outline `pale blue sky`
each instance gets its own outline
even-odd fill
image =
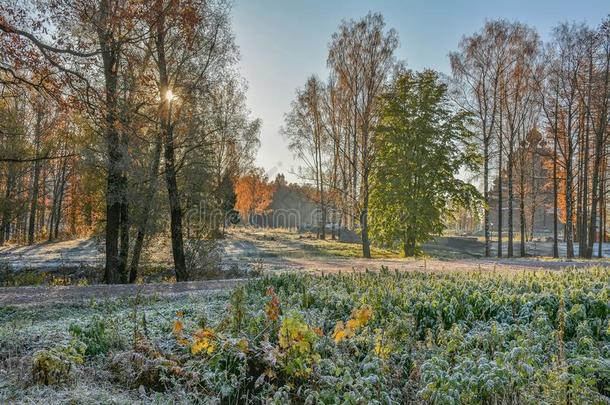
[[[284,114],[288,109],[296,88],[302,86],[308,76],[315,73],[325,80],[327,73],[326,62],[328,41],[342,19],[358,18],[370,11],[383,13],[388,26],[397,29],[400,39],[399,58],[406,60],[408,67],[418,70],[426,67],[449,73],[448,53],[455,50],[462,36],[479,30],[486,20],[500,18],[519,21],[535,27],[545,40],[553,27],[559,21],[585,21],[595,27],[610,10],[610,2],[606,0],[524,0],[499,2],[480,0],[461,1],[441,0],[413,1],[385,0],[381,1],[349,0],[236,0],[233,15],[233,27],[242,57],[240,67],[242,74],[249,83],[248,104],[254,116],[262,118],[261,145],[256,163],[265,168],[272,178],[276,172],[284,172],[290,180],[297,180],[288,173],[296,170],[298,164],[287,147],[287,142],[279,133]]]

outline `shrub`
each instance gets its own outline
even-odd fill
[[[124,348],[124,342],[114,322],[96,317],[87,324],[83,326],[76,324],[71,324],[69,328],[70,333],[77,339],[83,342],[86,346],[85,354],[88,356],[94,356],[106,354],[110,350],[116,350]]]
[[[214,240],[190,239],[185,242],[184,250],[185,256],[185,263],[190,280],[202,280],[214,278],[218,278],[218,273],[220,270],[221,257],[218,243]]]
[[[161,356],[153,357],[146,353],[142,353],[134,351],[128,351],[115,354],[110,361],[109,367],[117,381],[126,386],[133,389],[137,388],[141,386],[156,391],[163,391],[169,386],[168,377],[173,373],[178,374],[181,370],[176,362]]]
[[[83,364],[86,347],[83,343],[73,340],[69,345],[40,350],[33,355],[32,364],[32,374],[34,382],[46,385],[52,385],[71,382],[73,378],[73,372],[76,365]]]

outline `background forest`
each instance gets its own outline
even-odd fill
[[[464,138],[455,133],[445,146],[444,160],[456,148],[469,154],[474,146],[479,156],[479,167],[466,169],[476,161],[464,159],[447,172],[417,156],[418,146],[431,161],[439,158],[428,147],[441,140],[443,131],[429,133],[421,126],[401,127],[402,145],[411,135],[420,137],[408,147],[403,167],[396,167],[398,155],[386,151],[383,121],[423,117],[429,124],[438,105],[428,105],[423,88],[415,94],[411,107],[396,111],[387,108],[397,96],[394,89],[410,75],[394,55],[399,42],[396,31],[386,28],[381,14],[370,14],[361,20],[344,22],[330,40],[328,58],[329,76],[326,82],[312,76],[298,92],[286,120],[285,132],[294,151],[304,161],[302,177],[314,185],[321,213],[338,208],[344,225],[360,229],[364,257],[370,257],[370,238],[393,246],[402,244],[400,234],[417,233],[416,245],[440,233],[466,212],[479,226],[470,227],[470,232],[481,228],[485,243],[485,256],[492,256],[492,237],[497,242],[496,255],[526,256],[526,242],[533,239],[537,214],[552,213],[550,238],[553,242],[553,257],[559,257],[559,242],[565,242],[565,256],[592,258],[594,243],[606,235],[606,183],[610,104],[610,20],[595,28],[579,23],[561,23],[554,28],[548,42],[544,43],[535,28],[505,20],[488,21],[479,32],[464,36],[450,56],[452,75],[444,78],[450,103],[442,118],[448,122],[451,111],[466,114],[464,125],[476,138],[465,143]],[[419,194],[419,204],[406,202],[399,194],[418,195],[418,180],[437,175],[445,179],[468,178],[479,186],[483,198],[478,210],[462,198],[455,200],[454,186],[446,185],[426,195]],[[397,205],[402,219],[369,229],[367,218],[391,218],[388,205]],[[421,211],[424,204],[433,205],[436,198],[443,200],[437,210]],[[395,177],[392,181],[382,172],[393,165]],[[384,198],[371,202],[376,186]],[[602,244],[598,242],[596,255],[602,257]],[[381,186],[371,180],[380,175],[383,179]],[[435,230],[430,224],[442,217]],[[422,223],[413,220],[418,215]]]
[[[362,257],[371,257],[371,245],[403,249],[406,256],[420,253],[419,246],[466,216],[472,232],[481,229],[486,255],[527,256],[526,241],[534,239],[537,213],[552,214],[553,257],[559,257],[559,242],[565,242],[565,256],[593,257],[594,244],[605,237],[608,130],[610,103],[610,26],[607,19],[598,28],[576,23],[558,24],[545,44],[533,26],[497,19],[461,40],[450,56],[452,75],[448,78],[433,72],[412,72],[394,55],[399,43],[398,32],[387,27],[381,14],[370,13],[360,20],[343,21],[328,42],[328,78],[309,77],[287,110],[282,131],[300,164],[301,186],[289,186],[317,207],[317,223],[309,227],[323,240],[331,228],[353,231],[362,245]],[[254,165],[261,122],[250,115],[245,102],[246,84],[238,69],[239,52],[231,30],[229,1],[80,1],[56,0],[49,2],[8,2],[1,5],[1,100],[0,242],[28,243],[93,234],[102,236],[105,248],[104,280],[109,283],[135,281],[144,244],[156,235],[169,237],[177,281],[190,279],[184,252],[193,240],[220,237],[236,208],[243,220],[270,212],[281,176],[273,180]],[[387,144],[411,145],[399,155]],[[602,243],[595,254],[602,256]]]
[[[259,121],[251,118],[245,104],[245,82],[239,75],[236,65],[239,55],[230,27],[230,4],[223,1],[204,2],[74,1],[2,3],[0,10],[2,60],[1,85],[2,209],[0,241],[10,240],[28,244],[45,239],[69,238],[85,234],[101,234],[105,240],[106,257],[105,278],[107,282],[135,281],[144,241],[160,232],[170,235],[177,280],[188,279],[184,254],[184,236],[211,237],[223,221],[213,224],[204,217],[196,217],[197,223],[189,221],[188,210],[204,205],[209,211],[232,209],[234,181],[252,165],[258,146]],[[32,31],[21,31],[20,27],[32,27]]]

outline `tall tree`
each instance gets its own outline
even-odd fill
[[[494,135],[499,131],[497,127],[498,116],[501,108],[499,100],[500,82],[501,76],[506,68],[508,56],[507,44],[508,32],[508,24],[504,19],[487,23],[481,31],[462,39],[459,44],[459,51],[450,54],[451,65],[455,84],[454,89],[457,93],[457,101],[463,109],[472,113],[477,119],[477,134],[483,149],[483,177],[485,254],[486,258],[491,255],[489,174]],[[499,237],[498,255],[501,256],[501,236]],[[498,225],[498,232],[501,235],[501,216]],[[499,216],[503,209],[499,208]],[[500,171],[502,165],[500,156]]]
[[[508,191],[508,243],[507,254],[509,258],[514,256],[514,213],[515,209],[514,188],[514,165],[518,162],[514,152],[525,139],[526,134],[533,129],[535,121],[532,117],[537,117],[532,112],[536,99],[535,82],[535,63],[539,50],[539,39],[537,33],[532,29],[522,24],[514,23],[507,26],[507,35],[508,59],[500,78],[501,82],[501,90],[500,95],[503,108],[506,133],[505,140],[508,146],[507,163]],[[525,256],[525,246],[523,240],[521,246],[521,255]],[[520,216],[524,214],[524,210],[520,210]],[[522,223],[522,236],[525,237]]]
[[[574,195],[575,187],[574,182],[575,178],[574,161],[577,153],[579,133],[578,128],[579,96],[579,79],[586,61],[582,57],[580,42],[585,26],[577,25],[562,24],[554,29],[552,45],[555,49],[556,58],[553,62],[553,74],[557,75],[558,91],[558,122],[557,126],[559,140],[558,145],[559,155],[564,173],[565,226],[564,236],[566,241],[567,257],[574,258]]]
[[[591,206],[587,248],[585,256],[590,259],[593,254],[593,244],[595,240],[595,232],[599,229],[599,236],[600,252],[602,252],[601,246],[603,242],[603,236],[601,222],[598,226],[598,214],[597,209],[603,194],[603,190],[601,186],[602,162],[608,142],[610,114],[610,16],[603,21],[598,32],[590,41],[590,57],[591,81],[595,82],[594,91],[589,90],[589,102],[587,106],[587,122],[591,122],[595,140],[594,145],[594,158],[592,170],[591,199]],[[595,63],[595,76],[592,75]],[[597,117],[593,116],[594,111]]]
[[[32,189],[30,203],[30,210],[28,222],[28,245],[34,244],[36,227],[36,217],[38,204],[40,185],[41,161],[36,159],[33,165],[33,170]],[[42,139],[44,112],[42,103],[40,101],[35,104],[35,117],[34,140],[35,158],[40,157]]]
[[[427,70],[420,73],[406,72],[397,78],[391,90],[384,98],[385,104],[376,139],[377,156],[373,173],[373,186],[371,198],[371,230],[376,240],[391,245],[401,240],[405,256],[414,256],[419,244],[442,232],[445,226],[443,216],[449,207],[470,206],[480,196],[475,187],[457,178],[461,168],[475,169],[478,160],[472,144],[474,134],[467,129],[468,113],[461,112],[455,113],[447,95],[447,86],[440,81],[437,73]]]
[[[297,90],[297,98],[292,104],[291,110],[285,117],[285,125],[282,131],[290,142],[289,147],[294,153],[306,166],[306,170],[302,175],[306,181],[313,181],[315,185],[317,194],[315,198],[319,205],[320,221],[318,225],[318,236],[324,240],[326,236],[326,219],[327,211],[325,189],[326,165],[324,159],[326,155],[326,148],[328,141],[324,113],[325,86],[317,77],[309,77],[303,90]]]
[[[390,76],[396,65],[394,52],[398,46],[398,37],[394,29],[385,30],[385,23],[382,14],[369,14],[362,19],[346,21],[341,24],[337,33],[333,34],[329,48],[328,63],[336,77],[349,102],[349,110],[351,126],[351,148],[343,151],[351,155],[348,160],[352,167],[351,192],[352,198],[355,202],[360,225],[363,257],[371,258],[370,243],[368,232],[368,213],[370,193],[370,175],[375,156],[374,145],[374,130],[379,118],[378,97],[384,90]]]

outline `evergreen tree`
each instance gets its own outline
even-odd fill
[[[476,169],[478,158],[473,149],[473,134],[466,127],[469,117],[467,113],[454,111],[447,95],[447,86],[441,82],[437,73],[429,69],[420,73],[406,72],[398,76],[390,89],[383,97],[384,104],[380,124],[377,129],[376,148],[377,157],[373,173],[373,188],[371,198],[371,230],[375,239],[383,244],[394,246],[401,242],[406,257],[417,254],[419,244],[442,232],[445,227],[443,219],[449,211],[449,205],[453,208],[469,206],[481,197],[474,186],[461,180],[457,176],[462,168]]]

